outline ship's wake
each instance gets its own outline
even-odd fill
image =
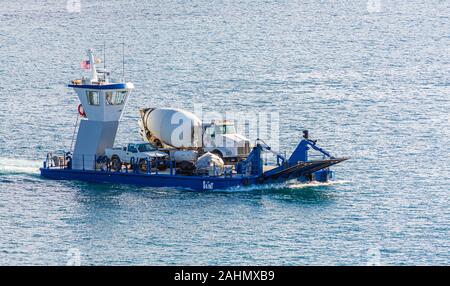
[[[234,187],[223,190],[215,190],[218,192],[240,192],[263,191],[268,191],[289,190],[298,190],[308,188],[315,188],[326,187],[335,185],[348,183],[350,181],[344,180],[334,180],[326,182],[313,182],[303,183],[293,180],[295,181],[290,181],[279,183],[263,184],[259,185],[243,186]]]
[[[283,184],[285,188],[295,189],[299,189],[313,187],[320,187],[336,185],[348,183],[350,181],[346,180],[331,180],[327,182],[317,182],[315,181],[306,183],[294,182],[288,182]]]
[[[37,160],[30,160],[18,158],[0,158],[0,174],[36,174],[39,172],[39,167],[41,166],[42,162]]]

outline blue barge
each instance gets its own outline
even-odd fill
[[[158,163],[149,163],[149,168],[144,173],[137,167],[130,169],[126,168],[119,171],[114,171],[110,169],[73,169],[62,161],[59,166],[51,165],[54,161],[47,159],[40,170],[43,177],[58,180],[75,180],[99,183],[126,184],[154,187],[170,187],[187,189],[199,191],[232,188],[243,186],[277,183],[293,180],[304,182],[326,182],[334,176],[329,167],[348,159],[346,158],[334,158],[326,151],[316,146],[314,142],[304,137],[288,160],[278,154],[278,162],[274,167],[265,165],[261,157],[262,152],[271,152],[270,147],[262,143],[256,145],[246,160],[240,162],[235,165],[235,171],[218,176],[202,175],[187,175],[177,174],[175,162],[171,163],[169,169],[165,171],[158,170]],[[308,160],[307,155],[310,148],[314,149],[322,153],[328,159],[316,160]]]
[[[146,159],[144,163],[131,160],[130,164],[122,164],[118,167],[113,168],[107,158],[105,163],[105,150],[113,147],[120,117],[125,104],[134,86],[132,83],[114,83],[109,81],[109,73],[105,70],[101,72],[95,66],[97,61],[94,57],[93,51],[89,49],[88,54],[89,60],[82,62],[92,73],[91,77],[73,81],[68,85],[75,90],[81,103],[78,108],[78,112],[82,116],[79,127],[74,148],[70,152],[55,156],[49,153],[40,170],[41,176],[49,179],[60,180],[75,180],[100,183],[121,184],[131,184],[140,186],[181,188],[199,191],[223,189],[262,184],[276,183],[292,180],[304,182],[316,181],[325,182],[334,177],[330,167],[348,159],[335,157],[325,150],[316,145],[316,141],[310,140],[307,131],[304,131],[303,137],[289,158],[277,153],[263,141],[258,139],[248,156],[235,162],[224,171],[219,173],[215,172],[215,165],[208,174],[191,173],[187,174],[178,168],[176,161],[171,158],[166,158],[163,162],[156,160]],[[262,157],[262,153],[272,153],[276,159],[276,163],[270,166],[264,163]],[[321,157],[316,160],[310,160],[309,151],[314,150]]]

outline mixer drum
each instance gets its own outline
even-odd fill
[[[148,132],[154,137],[158,139],[165,144],[177,148],[197,148],[202,146],[201,142],[202,136],[202,124],[200,119],[192,113],[184,110],[173,108],[157,108],[153,109],[147,109],[143,117],[143,122]]]

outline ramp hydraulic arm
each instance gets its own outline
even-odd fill
[[[296,148],[288,160],[289,164],[294,164],[301,161],[302,162],[307,162],[308,160],[308,150],[311,148],[321,153],[326,157],[332,159],[336,159],[331,154],[322,148],[321,148],[316,145],[316,141],[310,140],[308,135],[308,131],[304,129],[303,134],[304,132],[303,138],[297,146]]]

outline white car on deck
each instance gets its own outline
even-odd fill
[[[109,148],[105,149],[105,154],[109,159],[111,163],[111,168],[115,170],[120,170],[123,163],[129,165],[138,164],[141,170],[146,170],[147,161],[153,162],[159,160],[159,169],[163,165],[166,158],[168,158],[168,154],[162,151],[158,151],[157,147],[150,143],[129,143],[126,147],[118,148]]]

